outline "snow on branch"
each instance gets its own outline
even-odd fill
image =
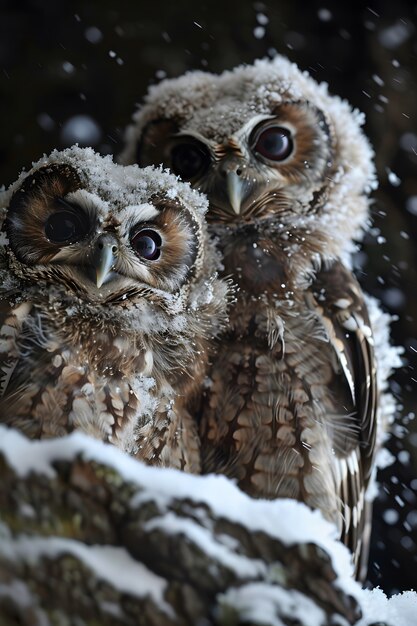
[[[173,470],[146,467],[113,447],[77,433],[59,440],[29,441],[15,430],[0,427],[0,626],[53,626],[57,624],[99,626],[238,626],[322,626],[367,625],[410,626],[417,610],[417,596],[412,591],[388,600],[381,591],[365,592],[353,581],[348,551],[335,538],[332,526],[302,504],[287,500],[271,501],[253,500],[238,490],[233,483],[221,476],[193,476]]]

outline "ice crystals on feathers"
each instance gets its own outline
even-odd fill
[[[1,196],[3,213],[1,270],[4,278],[0,294],[4,303],[0,328],[2,385],[0,401],[0,421],[23,430],[31,438],[59,436],[76,429],[110,442],[148,463],[172,466],[195,472],[200,470],[199,445],[191,404],[204,376],[212,340],[225,324],[229,285],[217,277],[218,255],[206,234],[204,216],[208,203],[203,196],[160,168],[116,165],[110,156],[102,157],[89,148],[73,147],[41,158],[29,172],[24,172]],[[145,236],[156,237],[158,254],[147,254]],[[200,297],[211,285],[211,298]],[[137,238],[145,239],[139,246]]]

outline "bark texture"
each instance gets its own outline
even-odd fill
[[[362,611],[357,600],[343,589],[328,552],[311,542],[289,544],[265,532],[251,530],[247,525],[222,517],[212,510],[203,497],[190,496],[182,484],[185,474],[177,473],[178,492],[168,499],[161,494],[157,484],[147,484],[150,469],[129,458],[129,478],[114,465],[102,459],[108,449],[111,458],[115,450],[100,443],[100,455],[87,453],[89,441],[85,438],[76,446],[72,437],[51,442],[30,442],[16,434],[19,445],[9,445],[8,429],[0,429],[0,625],[5,626],[197,626],[277,625],[300,626],[358,624]],[[167,476],[172,483],[173,470],[151,469]],[[204,478],[195,478],[204,494]],[[30,464],[31,449],[37,461]],[[137,467],[137,480],[131,478]]]

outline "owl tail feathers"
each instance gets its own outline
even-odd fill
[[[355,572],[355,576],[358,581],[363,583],[366,579],[368,570],[370,545],[372,525],[372,516],[373,504],[371,501],[365,500],[364,504],[363,519],[363,528],[355,552],[353,556]]]

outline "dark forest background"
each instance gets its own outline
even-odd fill
[[[380,494],[376,502],[369,582],[390,593],[417,587],[417,422],[413,420],[417,402],[417,45],[417,2],[378,0],[365,2],[362,7],[346,2],[327,2],[292,0],[252,2],[245,0],[226,0],[126,1],[0,0],[0,185],[13,183],[21,169],[54,148],[62,148],[73,144],[90,145],[103,153],[118,153],[123,145],[123,131],[149,84],[197,68],[216,72],[256,58],[283,53],[318,80],[329,82],[331,92],[341,95],[367,114],[366,131],[375,149],[380,184],[373,206],[374,227],[357,258],[357,274],[364,288],[381,300],[385,309],[397,317],[392,327],[393,342],[404,347],[404,365],[393,377],[390,387],[402,405],[388,446],[397,461],[379,474]]]

